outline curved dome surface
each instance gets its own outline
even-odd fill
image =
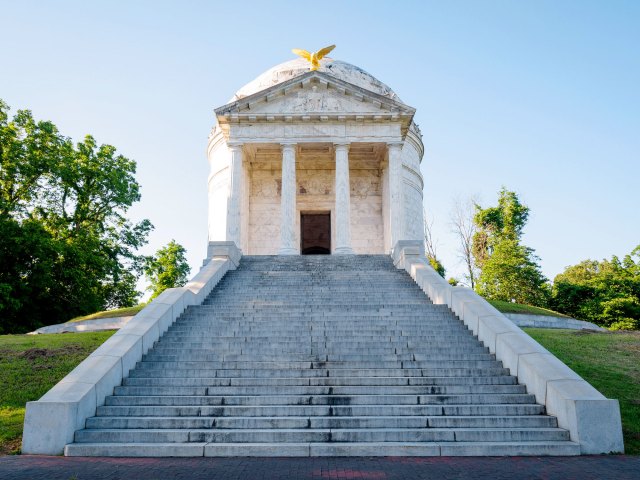
[[[319,71],[333,76],[344,81],[397,101],[401,101],[393,90],[364,70],[349,63],[325,57],[320,62]],[[274,66],[237,91],[231,101],[235,101],[296,77],[308,72],[310,68],[310,64],[306,59],[298,58]]]

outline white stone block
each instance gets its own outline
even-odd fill
[[[58,383],[61,384],[93,384],[95,388],[96,405],[103,405],[105,397],[113,394],[114,387],[121,384],[122,380],[122,366],[120,356],[89,356]]]
[[[447,281],[440,282],[435,279],[431,279],[425,286],[425,290],[430,299],[435,304],[451,305],[451,291],[452,289],[450,285],[445,282]]]
[[[621,419],[618,401],[607,399],[584,380],[557,380],[548,382],[546,407],[548,413],[556,416],[560,427],[570,431],[571,439],[580,444],[582,454],[593,454],[624,453]]]
[[[204,448],[204,457],[258,457],[309,457],[309,443],[213,443],[207,443]]]
[[[502,315],[496,315],[494,316],[483,316],[479,317],[477,335],[479,340],[483,342],[489,349],[491,353],[496,353],[496,342],[498,335],[506,333],[525,333],[507,318]]]
[[[96,394],[94,385],[81,383],[59,383],[39,400],[35,402],[27,402],[23,433],[22,454],[62,455],[65,444],[72,442],[76,430],[84,428],[85,419],[96,414]]]
[[[103,444],[78,443],[65,446],[65,456],[76,456],[141,457],[203,457],[205,443],[188,443],[184,444],[174,443],[163,443],[133,444],[129,443],[113,444]]]
[[[175,321],[179,317],[174,314],[174,305],[167,305],[159,304],[157,308],[153,313],[158,320],[159,335],[162,336],[169,328]]]
[[[425,262],[420,259],[412,259],[409,263],[407,271],[412,278],[417,282],[418,278],[419,272],[424,272],[427,266]]]
[[[424,259],[419,259],[417,260],[412,260],[412,265],[416,267],[416,279],[424,275],[429,276],[438,277],[442,278],[434,268]]]
[[[534,394],[538,403],[545,404],[547,396],[547,383],[554,380],[583,380],[577,374],[550,353],[531,353],[520,356],[518,364],[518,377],[519,383],[526,385],[528,393]]]
[[[160,303],[152,303],[146,307],[131,320],[130,324],[134,323],[138,325],[156,325],[158,329],[159,335],[163,334],[175,320],[173,316],[173,309],[172,305]]]
[[[482,317],[488,317],[501,316],[501,313],[483,299],[479,298],[469,298],[468,301],[463,302],[462,307],[462,313],[461,317],[464,323],[472,330],[475,335],[477,335],[479,330],[479,322]],[[454,288],[452,295],[455,290]]]
[[[186,289],[192,292],[195,296],[194,303],[199,304],[203,301],[213,288],[229,269],[229,260],[222,258],[213,258],[196,274],[192,280],[185,285]]]
[[[164,304],[172,306],[172,314],[174,318],[174,321],[182,314],[188,305],[190,305],[189,300],[193,297],[193,293],[185,287],[181,287],[177,288],[165,289],[160,295],[153,300],[149,306],[157,304]]]
[[[149,350],[159,338],[160,334],[158,323],[158,318],[151,317],[150,315],[146,315],[138,317],[139,313],[124,327],[119,331],[123,334],[134,335],[139,335],[142,339],[142,350],[143,354]]]
[[[477,303],[484,303],[490,305],[486,301],[472,290],[465,287],[452,287],[451,292],[451,302],[450,307],[453,312],[461,318],[463,317],[464,309],[464,303],[471,301],[475,301]],[[497,310],[491,312],[495,314]]]
[[[429,266],[427,267],[416,271],[416,283],[425,291],[427,286],[425,285],[435,283],[440,285],[444,285],[442,277]]]
[[[408,259],[413,258],[420,257],[424,258],[425,255],[424,250],[424,243],[419,240],[399,240],[392,249],[392,257],[395,267],[408,270]]]
[[[142,336],[123,333],[118,331],[90,355],[90,357],[97,356],[112,356],[121,357],[122,377],[125,378],[128,376],[130,370],[134,368],[137,362],[141,360],[142,356]]]
[[[239,264],[241,257],[241,251],[237,247],[235,243],[231,241],[211,241],[208,246],[207,257],[211,259],[217,257],[225,257],[232,262],[231,269],[235,269]]]
[[[523,332],[507,332],[497,335],[496,343],[496,358],[502,362],[504,366],[509,369],[512,375],[517,375],[518,371],[519,356],[528,354],[539,353],[547,354],[549,352],[533,339]]]

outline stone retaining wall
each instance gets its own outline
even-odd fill
[[[520,327],[540,328],[585,330],[607,331],[606,329],[589,322],[566,317],[560,317],[539,315],[508,313],[503,314],[513,322],[513,323]]]

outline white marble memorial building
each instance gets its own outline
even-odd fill
[[[292,60],[273,67],[239,90],[229,103],[216,109],[216,123],[211,133],[207,149],[210,171],[208,188],[209,202],[209,241],[234,241],[246,255],[280,255],[318,253],[349,254],[388,254],[398,240],[421,240],[423,232],[422,192],[423,184],[420,166],[424,151],[420,132],[413,120],[415,109],[403,103],[391,89],[368,73],[349,63],[323,58],[318,71],[310,71],[310,63],[303,59]]]

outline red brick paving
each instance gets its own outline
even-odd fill
[[[436,480],[463,479],[511,480],[516,479],[541,480],[640,479],[640,457],[620,456],[550,457],[405,457],[264,458],[95,458],[28,456],[0,456],[0,479],[57,480],[230,480],[338,479],[385,480],[432,479]]]

